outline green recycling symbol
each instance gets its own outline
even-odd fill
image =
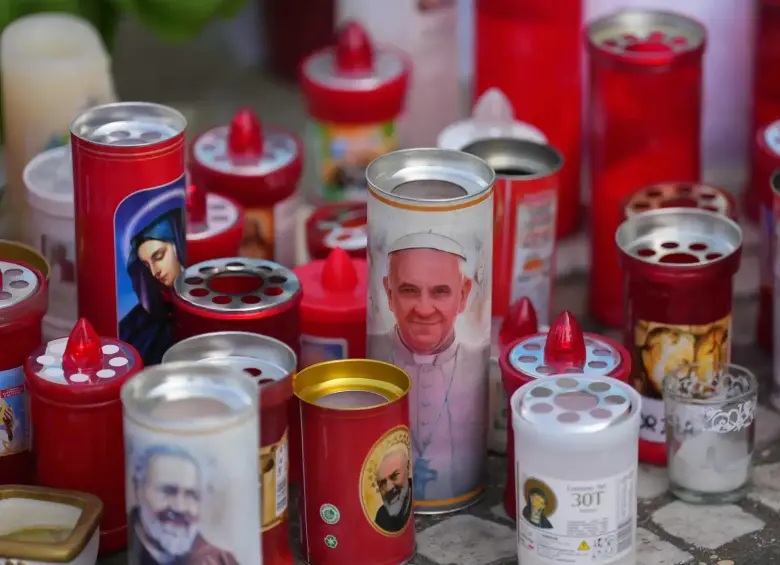
[[[325,537],[325,543],[327,547],[332,549],[337,547],[338,543],[336,538],[332,535],[329,535]]]
[[[333,525],[337,523],[340,519],[340,512],[334,505],[330,504],[323,504],[320,509],[320,514],[321,518],[325,523]]]

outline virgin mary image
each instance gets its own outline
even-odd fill
[[[185,259],[185,245],[184,210],[176,208],[153,219],[132,237],[125,267],[138,302],[119,322],[119,338],[137,348],[146,366],[160,363],[164,352],[173,344],[172,303],[172,294],[174,282],[182,270]]]

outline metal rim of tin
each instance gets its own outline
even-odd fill
[[[615,379],[604,376],[594,376],[580,373],[561,376],[557,376],[529,382],[514,393],[511,400],[512,410],[520,419],[533,426],[543,429],[546,433],[561,434],[596,433],[621,424],[637,413],[641,403],[638,393],[631,387]]]
[[[237,223],[239,218],[239,211],[236,205],[228,199],[216,194],[206,194],[207,202],[207,217],[204,229],[187,233],[187,240],[196,241],[210,238],[223,233],[227,231]]]
[[[326,48],[312,55],[304,61],[302,70],[305,77],[319,87],[339,91],[362,92],[369,92],[377,90],[401,78],[407,71],[408,66],[406,58],[401,52],[385,48],[375,50],[374,54],[372,72],[362,74],[340,74],[336,66],[336,46]]]
[[[173,108],[160,104],[145,102],[119,102],[92,107],[77,116],[70,122],[70,130],[73,135],[82,140],[95,145],[137,147],[151,146],[169,140],[185,131],[187,123],[183,114]]]
[[[238,176],[261,177],[269,175],[294,163],[299,156],[299,145],[297,139],[287,132],[270,128],[263,130],[263,153],[258,162],[251,162],[231,161],[228,151],[228,138],[230,130],[230,125],[223,125],[204,132],[194,142],[192,150],[193,157],[200,166],[225,174]]]
[[[729,198],[723,190],[705,184],[682,182],[670,182],[652,185],[639,190],[631,195],[626,203],[624,211],[626,216],[642,213],[652,209],[669,208],[696,208],[719,213],[726,216],[732,216],[732,204]]]
[[[249,374],[261,388],[267,384],[280,381],[294,374],[297,364],[296,355],[288,345],[272,337],[248,332],[225,331],[202,334],[185,339],[173,345],[163,356],[162,363],[190,361],[230,366]]]
[[[742,230],[736,222],[722,215],[710,211],[691,208],[667,208],[649,211],[629,217],[618,227],[615,237],[616,243],[621,251],[634,259],[646,264],[660,265],[666,268],[675,269],[710,266],[724,261],[740,250],[742,243]]]
[[[347,359],[325,362],[310,366],[298,373],[293,380],[294,395],[302,401],[318,408],[330,410],[352,412],[370,410],[383,407],[403,398],[407,395],[411,387],[411,379],[407,373],[394,365],[380,361],[365,359]],[[354,403],[350,397],[357,397]]]
[[[0,260],[0,272],[2,275],[2,283],[0,286],[0,310],[13,307],[34,296],[39,291],[40,283],[36,273],[24,265],[8,261]]]
[[[674,12],[650,10],[622,10],[593,21],[587,26],[587,37],[591,46],[607,54],[627,56],[638,61],[645,59],[655,59],[659,56],[670,55],[675,56],[696,51],[702,47],[706,40],[706,29],[700,22],[688,17]]]
[[[140,426],[164,432],[185,435],[217,432],[241,423],[256,414],[258,407],[257,385],[249,375],[235,368],[222,365],[193,362],[177,362],[157,365],[146,368],[124,383],[121,389],[121,398],[125,417],[130,419]],[[222,404],[227,413],[216,416],[190,413],[181,417],[159,416],[155,413],[159,407],[173,401],[183,400],[212,400]]]
[[[367,166],[366,173],[369,189],[374,196],[403,205],[421,206],[429,209],[457,207],[491,195],[496,172],[479,157],[455,150],[422,148],[400,150],[388,153],[375,159]]]
[[[69,563],[74,561],[86,547],[99,527],[104,509],[102,501],[93,494],[68,490],[58,490],[35,486],[8,485],[0,487],[0,501],[15,499],[23,499],[77,508],[81,511],[76,523],[65,540],[51,543],[36,543],[4,540],[0,540],[0,554],[10,562],[14,560],[31,561],[42,563]]]
[[[106,383],[110,384],[126,376],[134,370],[139,359],[138,355],[131,346],[118,340],[104,337],[100,338],[103,367],[93,373],[97,380],[93,381],[90,374],[77,372],[66,375],[62,364],[69,337],[62,337],[48,342],[39,347],[31,357],[28,367],[41,380],[57,385],[95,385],[99,386]]]
[[[766,126],[766,127],[763,133],[763,138],[767,147],[775,157],[780,157],[780,119]]]
[[[237,257],[204,261],[189,267],[175,280],[174,289],[179,298],[188,304],[198,308],[220,312],[232,312],[246,314],[260,312],[290,301],[300,293],[300,283],[297,277],[291,270],[270,261]],[[256,289],[248,292],[234,293],[221,292],[213,289],[211,285],[214,278],[232,276],[258,279]]]
[[[49,280],[51,270],[47,259],[37,250],[31,246],[14,241],[0,239],[0,260],[8,260],[28,265],[40,271],[45,280]]]
[[[524,375],[536,378],[541,378],[553,375],[554,369],[544,364],[544,351],[547,338],[546,334],[538,334],[528,338],[517,344],[510,350],[508,358],[511,367]],[[610,374],[620,367],[622,360],[619,352],[607,342],[593,336],[584,337],[586,352],[586,361],[584,367],[571,367],[564,370],[563,374],[584,374],[588,376],[602,376]]]
[[[462,148],[461,151],[478,157],[484,161],[494,170],[496,177],[510,179],[514,181],[535,180],[553,175],[560,171],[564,163],[564,159],[561,153],[551,145],[530,140],[506,137],[498,137],[477,140]]]

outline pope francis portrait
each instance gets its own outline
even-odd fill
[[[427,232],[406,235],[392,243],[388,252],[387,271],[383,281],[388,306],[395,323],[387,333],[369,336],[369,353],[372,358],[389,362],[405,370],[413,380],[409,397],[413,455],[414,494],[417,501],[445,501],[464,495],[479,486],[486,450],[487,373],[489,349],[460,341],[455,330],[456,320],[466,309],[473,282],[466,269],[467,259],[463,247],[453,239],[439,234]]]

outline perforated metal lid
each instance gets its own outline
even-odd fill
[[[767,126],[764,135],[766,144],[775,155],[780,156],[780,119]]]
[[[616,233],[616,240],[619,247],[623,252],[645,263],[662,265],[671,268],[677,268],[708,265],[724,260],[739,250],[742,244],[742,231],[735,222],[720,214],[704,210],[694,209],[669,208],[650,211],[629,217],[619,227]]]
[[[676,13],[650,10],[627,10],[617,12],[599,19],[588,25],[588,36],[590,43],[609,52],[634,57],[638,59],[666,54],[679,54],[700,49],[706,38],[706,30],[701,24],[692,19]]]
[[[527,338],[512,348],[509,355],[509,360],[512,367],[525,375],[535,378],[545,377],[555,373],[554,368],[545,364],[544,353],[548,335],[538,334]],[[584,367],[571,367],[564,369],[563,373],[573,373],[594,376],[609,375],[619,367],[622,362],[619,352],[607,342],[595,337],[585,336],[584,340],[586,355]]]
[[[697,208],[719,213],[728,216],[732,213],[730,201],[724,192],[720,189],[706,185],[693,183],[662,183],[647,187],[638,191],[631,196],[626,205],[625,210],[626,216],[644,212],[652,209],[665,208]]]
[[[39,282],[37,277],[34,272],[25,266],[0,260],[0,310],[13,307],[21,303],[35,295],[39,288]]]
[[[217,332],[190,337],[174,345],[163,355],[163,363],[183,361],[193,361],[215,363],[240,369],[249,374],[261,385],[270,381],[278,381],[290,377],[296,369],[296,355],[287,345],[275,339],[266,336],[244,332]]]
[[[239,212],[236,206],[229,200],[216,194],[208,194],[206,197],[207,214],[206,223],[188,225],[187,239],[192,241],[207,239],[226,231],[235,225],[239,217]]]
[[[631,397],[625,388],[603,378],[588,376],[581,374],[547,378],[534,383],[526,389],[519,402],[519,416],[533,425],[542,426],[546,429],[568,433],[591,433],[600,431],[620,423],[634,410]]]
[[[247,313],[262,311],[282,304],[294,298],[300,291],[300,282],[291,270],[270,261],[236,257],[205,261],[189,267],[178,277],[174,286],[175,291],[180,298],[191,305],[212,311],[236,312]]]
[[[220,126],[205,133],[196,140],[193,149],[194,157],[201,165],[222,173],[244,176],[265,176],[291,164],[298,156],[298,149],[296,141],[291,135],[281,131],[263,130],[263,152],[259,159],[249,162],[245,159],[231,160],[228,150],[228,138],[230,131],[229,126]]]
[[[75,136],[96,144],[120,146],[140,146],[153,145],[170,139],[183,132],[186,127],[186,120],[182,114],[172,108],[157,104],[137,102],[121,102],[94,107],[85,111],[72,121],[70,129]]]

